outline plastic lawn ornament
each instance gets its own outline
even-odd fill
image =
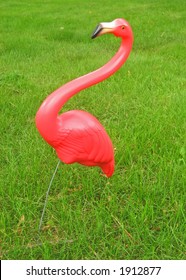
[[[133,40],[133,35],[131,27],[125,19],[117,19],[111,22],[103,22],[98,25],[92,35],[92,39],[107,33],[111,33],[121,38],[121,44],[119,49],[112,59],[99,69],[67,83],[56,90],[45,99],[38,111],[36,117],[36,125],[38,130],[45,141],[55,149],[58,157],[62,163],[71,164],[76,162],[88,166],[99,166],[107,177],[111,177],[114,171],[114,153],[112,143],[104,128],[96,118],[87,112],[79,110],[74,110],[63,113],[60,116],[58,113],[69,99],[81,91],[106,79],[117,71],[121,67],[128,57],[132,48]]]

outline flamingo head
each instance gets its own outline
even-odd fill
[[[118,37],[125,39],[132,36],[132,30],[128,22],[125,20],[121,18],[117,19],[113,20],[115,21],[109,22],[105,22],[98,24],[93,33],[91,37],[93,39],[99,36],[107,33],[111,33]]]

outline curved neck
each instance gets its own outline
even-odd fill
[[[55,132],[57,131],[57,117],[59,112],[65,103],[74,95],[82,90],[100,82],[111,76],[113,74],[121,67],[128,57],[130,53],[132,46],[132,37],[122,41],[119,49],[112,59],[102,67],[90,73],[78,78],[73,80],[62,86],[49,95],[42,104],[37,113],[36,118],[36,124],[38,129],[43,137],[48,141],[55,136]]]

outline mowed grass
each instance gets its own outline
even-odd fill
[[[185,124],[186,116],[185,69],[185,40],[184,1],[145,1],[131,0],[114,1],[108,0],[82,1],[76,0],[64,1],[60,0],[48,1],[0,1],[0,87],[1,136],[0,143],[1,152],[0,161],[0,258],[5,259],[186,259],[186,214],[185,210],[186,194]],[[91,40],[90,35],[99,22],[112,20],[119,17],[127,18],[133,28],[135,41],[131,55],[125,65],[113,76],[107,80],[80,93],[69,101],[62,112],[74,109],[83,109],[95,115],[105,127],[113,142],[115,149],[116,169],[113,177],[109,179],[102,176],[99,168],[88,168],[77,164],[69,165],[61,164],[52,186],[41,232],[38,235],[38,227],[47,188],[58,160],[52,148],[43,141],[35,128],[35,115],[42,101],[54,90],[68,81],[96,69],[108,61],[119,47],[120,40],[110,35]]]

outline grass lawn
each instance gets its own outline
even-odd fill
[[[186,118],[185,67],[185,38],[184,1],[152,0],[89,1],[81,0],[27,1],[0,1],[0,109],[1,115],[0,138],[0,208],[0,259],[186,259],[186,172],[185,122]],[[47,188],[58,160],[52,148],[43,141],[35,127],[35,115],[42,101],[54,90],[72,79],[94,70],[106,63],[114,55],[120,44],[120,40],[109,34],[91,41],[90,36],[99,22],[112,20],[121,16],[129,21],[133,29],[135,41],[131,55],[124,66],[111,78],[78,94],[67,103],[64,110],[79,109],[85,110],[96,116],[105,127],[113,142],[115,149],[116,169],[113,177],[109,179],[101,176],[99,168],[88,168],[77,164],[69,165],[61,164],[52,186],[41,232],[38,235],[38,226]]]

